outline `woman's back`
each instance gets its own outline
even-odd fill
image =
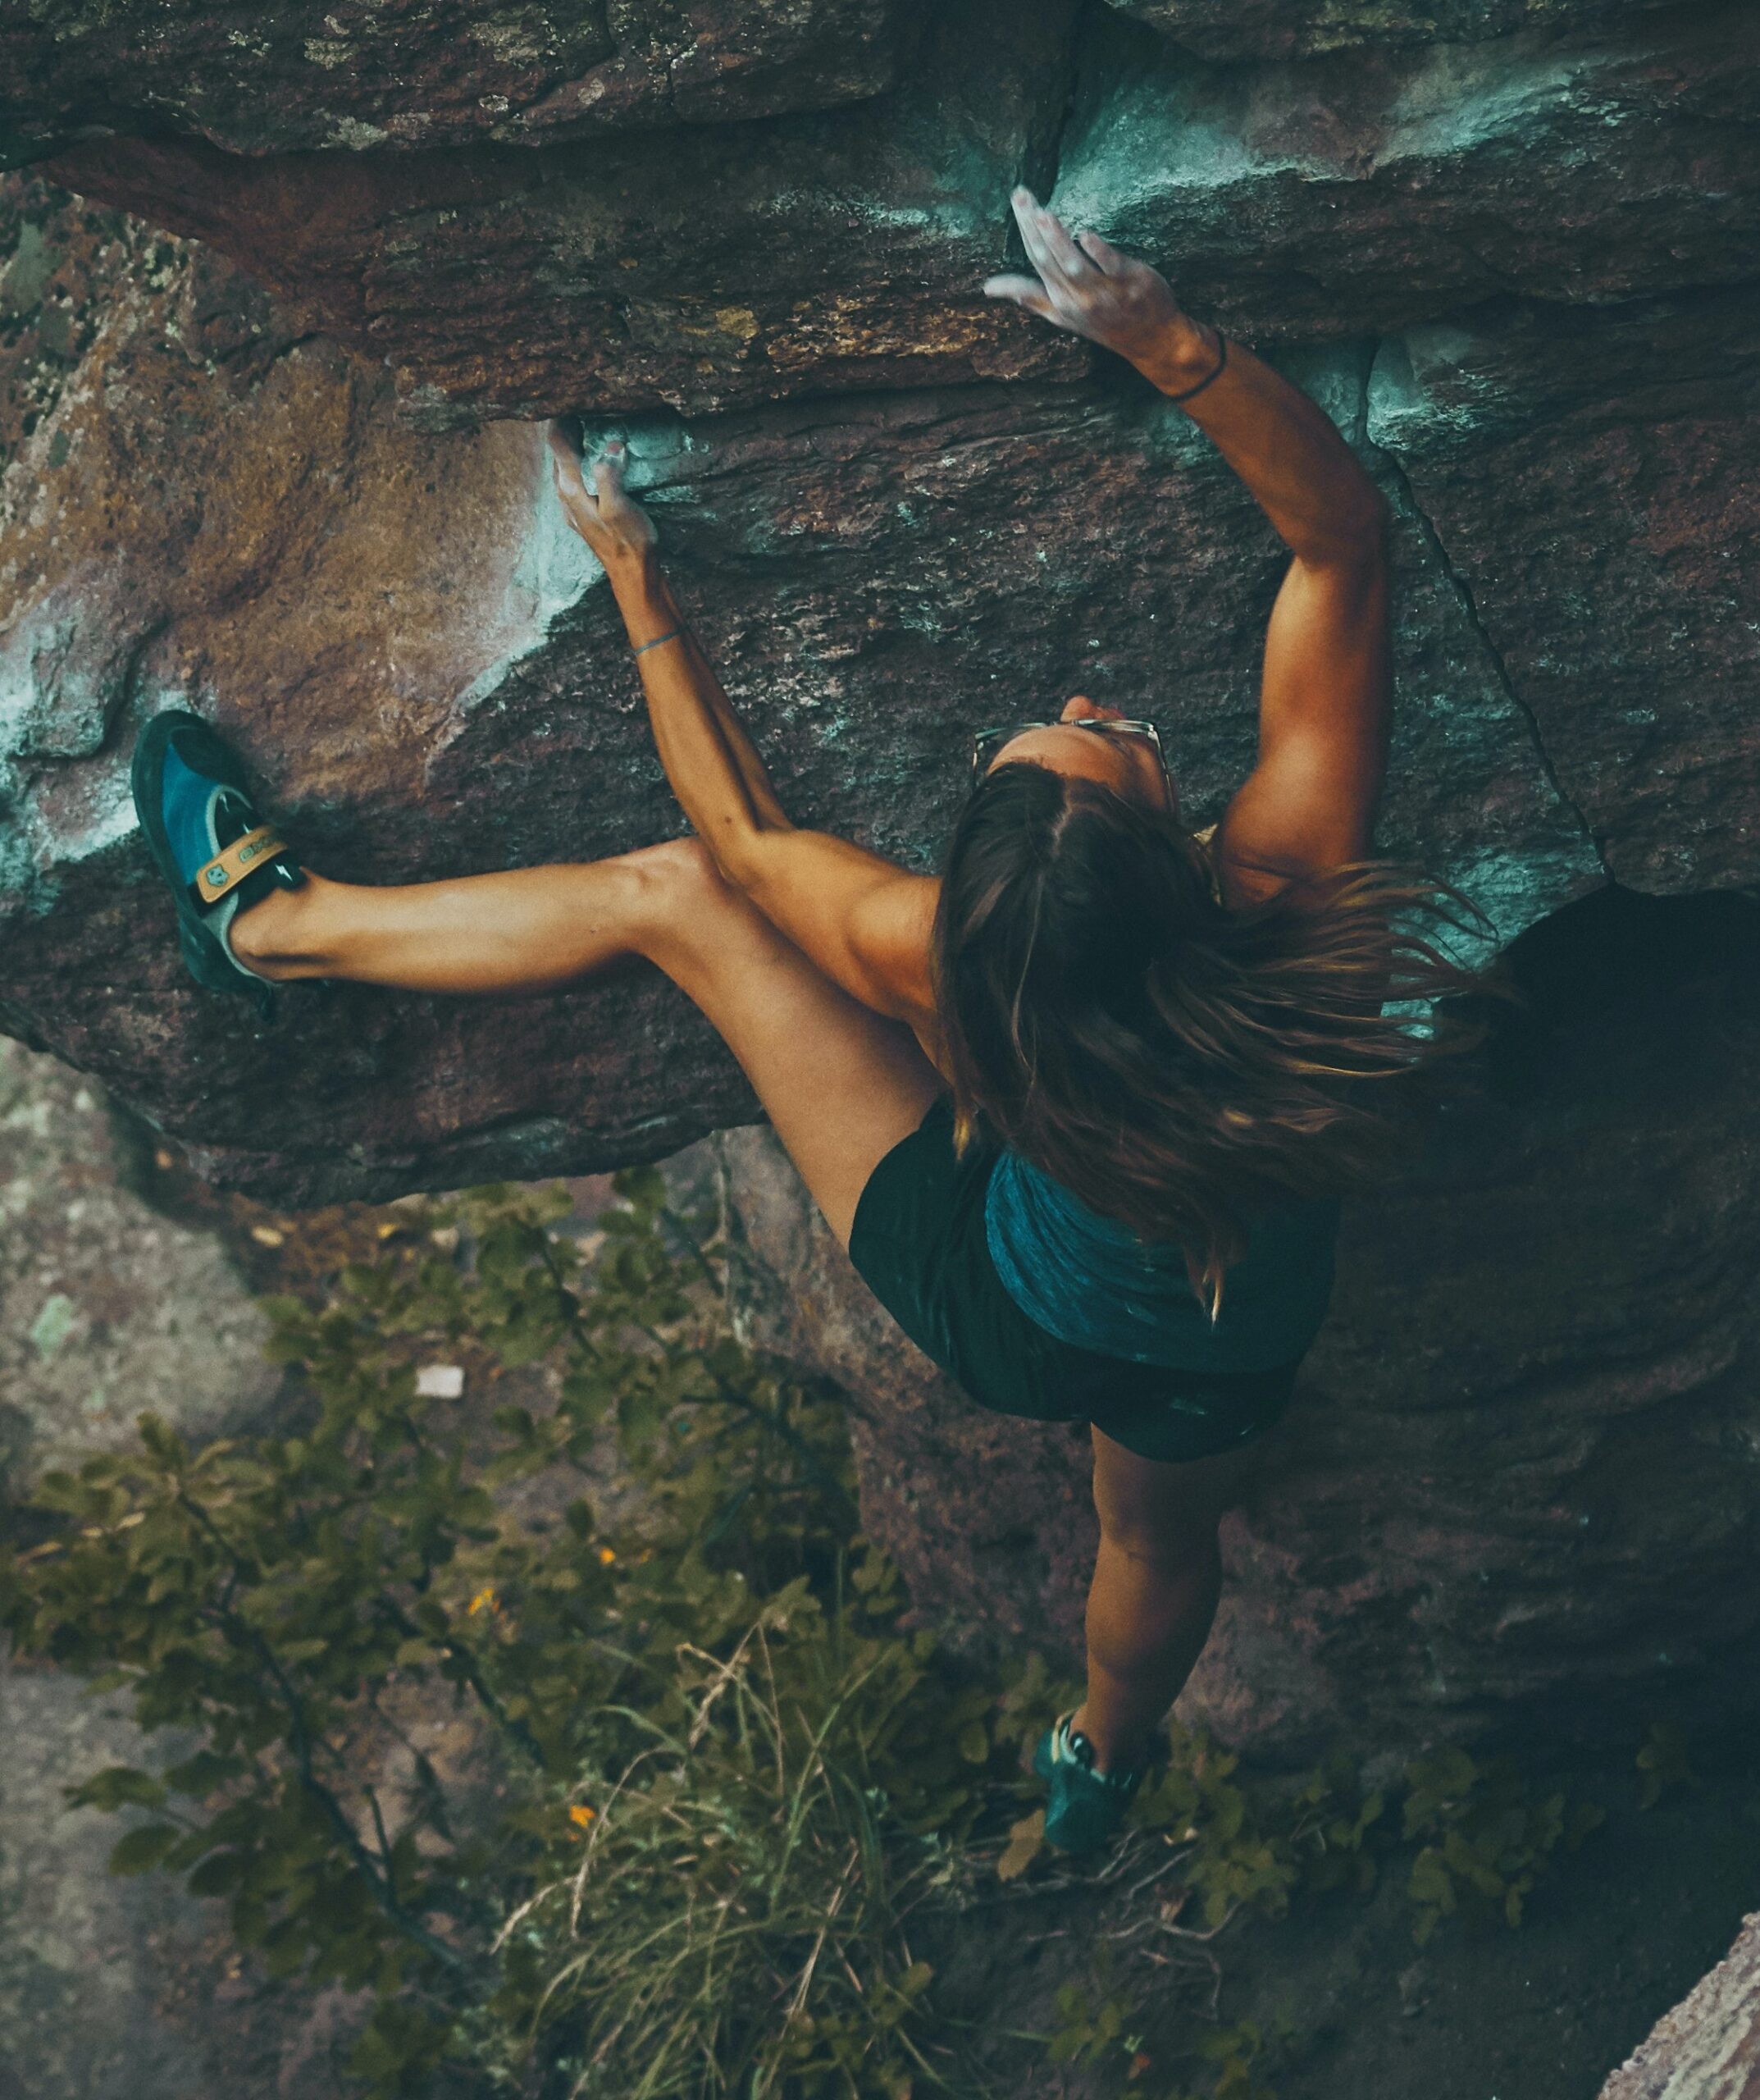
[[[1185,1252],[1176,1242],[1142,1240],[1129,1226],[1101,1215],[1013,1150],[1002,1148],[992,1171],[986,1195],[985,1237],[999,1280],[1023,1312],[1057,1338],[1078,1347],[1135,1362],[1197,1372],[1251,1372],[1270,1369],[1302,1356],[1319,1331],[1329,1301],[1339,1202],[1334,1197],[1267,1208],[1248,1221],[1247,1251],[1227,1269],[1221,1308],[1214,1324],[1191,1285]]]
[[[985,1194],[985,1238],[1000,1281],[1019,1308],[1055,1336],[1075,1346],[1135,1362],[1189,1371],[1230,1372],[1267,1370],[1300,1357],[1315,1340],[1329,1303],[1339,1202],[1332,1198],[1267,1207],[1249,1219],[1247,1249],[1227,1272],[1222,1303],[1214,1322],[1192,1286],[1186,1250],[1175,1242],[1145,1240],[1128,1226],[1101,1214],[1010,1148],[1003,1148],[996,1160]],[[1224,893],[1214,865],[1214,824],[1193,835],[1204,854],[1212,897],[1220,905]]]

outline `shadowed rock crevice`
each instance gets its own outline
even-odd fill
[[[1580,829],[1584,839],[1606,871],[1605,859],[1584,812],[1563,787],[1547,748],[1539,719],[1516,687],[1493,640],[1480,616],[1470,589],[1454,564],[1432,518],[1425,513],[1396,455],[1383,450],[1379,455],[1385,476],[1396,489],[1398,504],[1419,529],[1425,546],[1456,596],[1464,615],[1480,643],[1502,691],[1527,726],[1539,764],[1553,792]]]

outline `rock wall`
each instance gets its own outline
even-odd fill
[[[1753,2100],[1760,2092],[1760,1914],[1744,1920],[1743,1930],[1726,1959],[1708,1974],[1688,1997],[1662,2019],[1638,2051],[1607,2081],[1599,2100]]]
[[[302,987],[266,1030],[186,983],[125,797],[132,737],[157,709],[194,705],[235,737],[314,865],[376,883],[617,851],[677,830],[604,578],[559,523],[535,417],[563,409],[625,436],[685,603],[797,815],[927,867],[955,812],[970,728],[1083,691],[1160,719],[1195,822],[1215,817],[1252,760],[1257,656],[1281,550],[1188,420],[1114,360],[978,295],[1011,250],[1006,191],[1016,179],[1165,267],[1190,303],[1280,362],[1331,413],[1394,506],[1398,732],[1380,843],[1458,883],[1578,995],[1584,898],[1648,892],[1687,913],[1653,946],[1690,947],[1717,892],[1756,878],[1756,381],[1760,372],[1760,16],[1580,0],[1315,0],[1220,8],[1212,0],[653,2],[581,11],[281,14],[253,39],[194,0],[151,11],[0,4],[0,1025],[100,1077],[220,1180],[291,1203],[652,1158],[756,1113],[738,1072],[686,1004],[644,970],[545,998],[473,1004]],[[1543,1705],[1580,1723],[1663,1679],[1708,1705],[1738,1695],[1753,1637],[1755,1196],[1751,1013],[1657,966],[1591,1021],[1556,1015],[1525,1093],[1463,1105],[1407,1180],[1352,1217],[1338,1306],[1274,1465],[1231,1532],[1232,1602],[1193,1701],[1238,1740],[1295,1752],[1318,1733],[1472,1733]],[[869,1511],[932,1610],[1071,1646],[1089,1537],[1080,1444],[973,1416],[858,1303],[745,1139],[754,1237],[794,1294],[793,1342],[855,1389]]]
[[[244,1973],[213,1908],[160,1877],[111,1878],[104,1868],[121,1826],[99,1810],[68,1809],[62,1787],[109,1764],[152,1763],[168,1746],[142,1737],[125,1691],[92,1696],[82,1680],[0,1656],[0,2095],[45,2100],[203,2100],[211,2093],[278,2091],[303,2100],[334,2091],[328,2059],[337,1993],[299,2008],[275,2004],[260,1981]],[[3,1499],[38,1473],[132,1441],[135,1415],[149,1408],[194,1441],[262,1427],[281,1393],[282,1375],[263,1358],[267,1323],[212,1235],[154,1209],[132,1186],[135,1164],[101,1100],[77,1074],[0,1040],[0,1525],[16,1521]]]
[[[315,863],[380,881],[616,851],[676,829],[603,579],[558,520],[534,416],[564,409],[625,432],[687,603],[798,813],[927,865],[951,820],[971,724],[1080,689],[1163,717],[1195,817],[1213,816],[1251,760],[1256,660],[1280,550],[1201,437],[1119,363],[978,294],[1009,249],[1006,189],[1018,176],[1166,267],[1188,299],[1274,355],[1324,403],[1388,490],[1398,514],[1399,741],[1381,841],[1464,884],[1507,937],[1603,879],[1678,892],[1751,880],[1755,861],[1755,389],[1760,221],[1751,11],[1562,5],[1249,8],[1090,3],[630,7],[584,16],[281,18],[257,41],[229,39],[199,7],[94,15],[0,4],[7,153],[39,163],[3,192],[0,438],[0,1019],[112,1084],[223,1179],[290,1201],[653,1157],[754,1110],[737,1073],[680,1000],[644,976],[489,1010],[316,988],[292,995],[270,1045],[214,1061],[130,824],[125,763],[138,722],[165,704],[194,704],[235,734]]]

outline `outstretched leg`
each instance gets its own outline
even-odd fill
[[[1092,1740],[1101,1770],[1138,1763],[1209,1638],[1222,1583],[1217,1527],[1252,1460],[1247,1450],[1175,1464],[1142,1459],[1091,1425],[1095,1459],[1093,1491],[1101,1535],[1086,1614],[1087,1696],[1070,1723]]]
[[[641,939],[655,901],[653,871],[674,848],[663,846],[595,862],[540,866],[410,885],[362,886],[335,883],[309,872],[298,889],[272,891],[235,921],[230,943],[240,961],[274,981],[335,977],[408,990],[465,994],[535,993],[564,985],[622,957],[643,953]]]
[[[519,870],[412,886],[362,888],[310,876],[300,889],[274,892],[234,920],[231,945],[242,962],[272,980],[329,976],[426,992],[504,993],[553,989],[627,956],[658,965],[700,1007],[745,1070],[777,1133],[839,1239],[846,1244],[858,1197],[878,1158],[919,1125],[942,1083],[907,1027],[873,1013],[837,986],[719,874],[700,841],[686,838],[598,862]]]

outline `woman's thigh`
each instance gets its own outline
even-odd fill
[[[684,838],[628,857],[641,868],[645,896],[640,950],[667,973],[704,1013],[743,1068],[780,1139],[841,1244],[846,1247],[859,1197],[871,1172],[887,1151],[916,1129],[943,1084],[909,1028],[866,1008],[830,980],[718,871],[700,841]]]

